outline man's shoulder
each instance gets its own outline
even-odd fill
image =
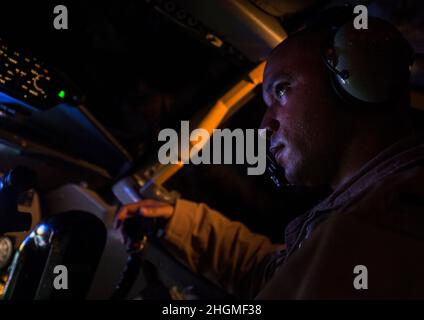
[[[415,166],[387,176],[371,185],[370,187],[363,191],[362,195],[353,201],[347,206],[341,209],[340,213],[353,215],[363,220],[382,227],[386,227],[396,231],[422,237],[424,234],[424,164],[421,166]]]
[[[402,170],[403,171],[388,175],[372,184],[370,187],[363,191],[362,200],[366,202],[371,201],[379,202],[381,201],[388,206],[404,203],[407,205],[419,204],[424,205],[424,162],[423,164]]]
[[[399,172],[389,175],[374,183],[367,192],[372,196],[376,196],[382,193],[399,194],[397,193],[406,194],[414,194],[424,196],[424,162],[423,164],[407,168]]]

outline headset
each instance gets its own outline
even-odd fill
[[[383,107],[394,102],[400,96],[399,91],[405,89],[409,82],[410,69],[413,63],[414,51],[409,43],[395,27],[387,21],[376,17],[368,16],[368,29],[355,29],[353,22],[355,17],[351,6],[334,8],[324,19],[326,19],[325,25],[328,29],[328,36],[321,51],[322,59],[329,73],[332,86],[337,95],[345,102],[351,105],[364,105],[370,107]]]

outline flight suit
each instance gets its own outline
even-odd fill
[[[232,221],[205,205],[183,200],[177,200],[174,214],[165,228],[164,241],[177,257],[195,272],[202,274],[232,293],[242,298],[273,299],[361,299],[424,298],[424,139],[420,136],[415,136],[393,144],[367,163],[326,199],[308,212],[298,217],[286,227],[284,244],[273,244],[265,236],[253,233],[241,223]]]

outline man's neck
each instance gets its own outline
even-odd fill
[[[413,134],[414,131],[411,122],[407,119],[403,119],[401,120],[398,118],[391,123],[389,122],[372,125],[371,122],[367,125],[362,124],[359,127],[351,137],[350,142],[346,147],[342,156],[338,173],[332,181],[331,185],[334,190],[349,180],[358,170],[384,150],[399,141]]]

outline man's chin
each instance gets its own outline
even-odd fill
[[[310,188],[319,187],[326,184],[310,177],[306,178],[305,177],[297,176],[292,176],[288,174],[286,176],[286,185],[291,186],[301,187],[305,187]]]
[[[315,185],[311,179],[306,179],[308,178],[304,176],[306,175],[302,175],[302,171],[298,170],[293,170],[293,168],[288,167],[285,171],[285,176],[287,184],[288,185],[292,186],[305,187],[312,187]]]
[[[294,161],[293,159],[294,157],[289,158],[288,151],[287,149],[286,154],[283,154],[281,151],[278,155],[277,162],[279,166],[283,169],[285,178],[285,184],[292,186],[309,186],[309,182],[305,174],[308,171],[302,166],[303,162],[301,161]]]
[[[291,170],[283,168],[284,169],[285,177],[286,181],[284,182],[288,185],[295,186],[301,186],[302,184],[296,176]]]

